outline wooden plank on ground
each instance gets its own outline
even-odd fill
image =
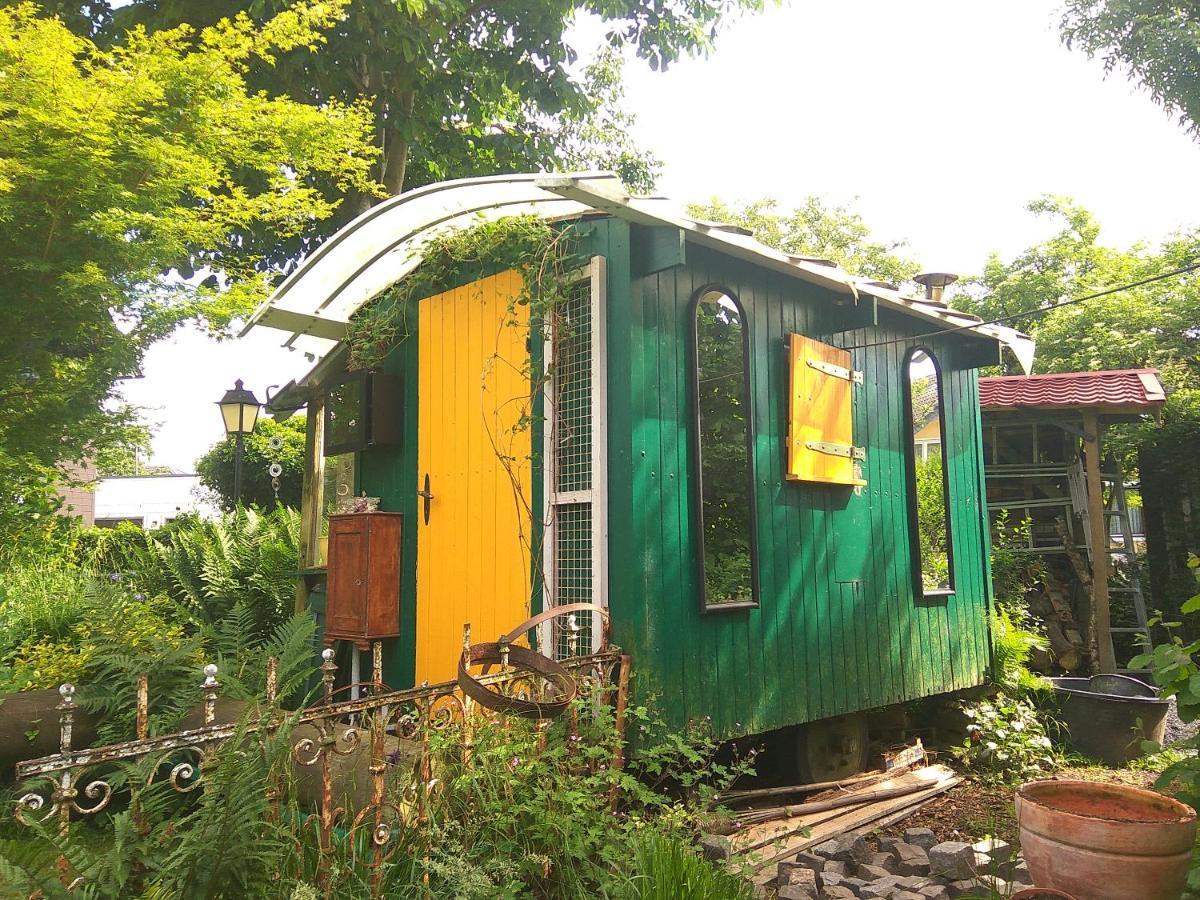
[[[738,833],[732,840],[733,857],[730,868],[745,874],[758,884],[766,884],[774,880],[778,864],[798,853],[845,833],[865,828],[882,819],[894,817],[902,811],[914,808],[957,785],[961,780],[950,768],[940,765],[931,765],[850,790],[839,792],[873,794],[881,790],[909,787],[925,782],[931,783],[929,788],[911,793],[834,811],[816,812],[750,827]],[[808,836],[796,832],[803,828],[809,828]]]

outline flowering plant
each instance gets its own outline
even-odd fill
[[[1009,783],[1026,779],[1052,768],[1054,764],[1050,740],[1034,706],[1029,702],[1012,698],[1002,692],[989,699],[963,704],[962,710],[968,721],[966,741],[954,751],[964,764],[986,779]]]

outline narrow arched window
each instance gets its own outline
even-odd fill
[[[907,471],[910,537],[914,587],[917,597],[944,594],[953,592],[953,569],[947,443],[949,437],[944,426],[944,409],[940,369],[934,356],[925,348],[916,348],[906,356],[904,366],[907,430]]]
[[[712,287],[699,293],[693,304],[694,348],[693,399],[696,419],[693,432],[695,508],[702,609],[708,611],[757,605],[758,599],[753,452],[753,418],[750,383],[749,338],[744,309],[731,293]]]

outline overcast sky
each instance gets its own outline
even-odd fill
[[[664,74],[631,63],[626,75],[629,106],[639,118],[636,139],[665,162],[658,192],[681,200],[778,198],[785,206],[813,193],[855,207],[881,239],[904,239],[927,268],[964,274],[978,271],[991,251],[1010,257],[1046,233],[1024,209],[1029,200],[1047,191],[1069,195],[1094,211],[1103,224],[1102,240],[1120,246],[1159,239],[1182,226],[1200,225],[1200,145],[1119,74],[1105,80],[1102,67],[1058,43],[1055,6],[1026,0],[987,4],[947,0],[899,3],[882,0],[797,1],[726,28],[712,57],[677,64]],[[262,399],[267,385],[285,383],[309,366],[279,347],[281,336],[268,332],[238,341],[213,342],[189,331],[150,349],[142,378],[125,385],[124,394],[157,428],[153,461],[185,471],[223,433],[214,402],[240,376]]]

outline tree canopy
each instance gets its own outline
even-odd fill
[[[213,494],[222,509],[231,510],[238,504],[272,508],[276,503],[268,468],[274,463],[281,465],[279,500],[280,505],[298,509],[301,501],[305,444],[305,416],[299,415],[280,421],[268,418],[260,419],[253,432],[244,437],[242,497],[233,497],[235,439],[228,437],[222,439],[197,461],[196,468],[203,486]],[[271,446],[272,439],[278,439],[280,445],[277,449]]]
[[[757,240],[784,252],[828,258],[852,274],[899,284],[910,279],[921,270],[919,263],[902,255],[905,245],[903,241],[883,242],[876,240],[860,214],[843,205],[829,205],[819,197],[811,196],[791,212],[780,212],[778,201],[767,198],[741,204],[730,204],[717,198],[689,207],[689,213],[698,218],[739,225],[752,231]]]
[[[653,162],[635,149],[625,127],[619,107],[619,56],[605,53],[584,73],[574,70],[582,51],[571,27],[582,13],[603,20],[603,42],[614,51],[630,51],[659,70],[684,55],[704,53],[711,47],[720,24],[739,11],[760,9],[763,0],[522,0],[498,4],[465,0],[354,0],[329,31],[320,53],[286,52],[253,70],[256,85],[310,104],[368,98],[374,121],[379,155],[375,174],[389,195],[430,182],[505,171],[561,168],[578,164],[614,166],[636,189],[649,188],[653,178]],[[297,0],[133,0],[127,3],[92,1],[81,16],[78,2],[55,1],[54,9],[71,12],[75,25],[102,40],[117,41],[134,24],[156,29],[187,23],[201,27],[240,13],[262,21],[292,7]],[[345,214],[360,212],[375,200],[369,191],[350,196]]]
[[[1195,137],[1200,138],[1200,8],[1194,3],[1181,3],[1164,0],[1068,0],[1063,13],[1061,31],[1064,42],[1102,60],[1107,71],[1123,70],[1150,92],[1155,101],[1180,120]]]
[[[1193,272],[1012,322],[1038,339],[1036,369],[1043,372],[1152,367],[1160,369],[1168,386],[1175,388],[1200,387],[1200,277]],[[955,302],[988,319],[1036,311],[1060,302],[1177,269],[1200,258],[1200,231],[1180,232],[1156,247],[1139,245],[1123,250],[1101,244],[1099,222],[1084,208],[1065,197],[1042,196],[1028,206],[1033,215],[1053,221],[1058,229],[1049,237],[1034,244],[1008,262],[993,254],[979,276],[966,280]]]
[[[135,30],[121,46],[105,51],[26,5],[0,10],[0,249],[0,278],[11,301],[0,305],[0,449],[49,464],[128,438],[129,414],[114,414],[108,406],[116,381],[137,374],[145,348],[189,318],[218,326],[258,301],[268,286],[258,254],[247,252],[243,235],[258,230],[285,235],[300,233],[331,214],[337,204],[304,183],[314,171],[345,186],[370,191],[370,117],[365,107],[332,101],[319,108],[250,91],[244,76],[251,61],[317,44],[319,27],[335,16],[338,4],[322,3],[292,11],[260,28],[243,18],[197,33],[188,26],[152,33]],[[184,279],[206,269],[206,279]]]

